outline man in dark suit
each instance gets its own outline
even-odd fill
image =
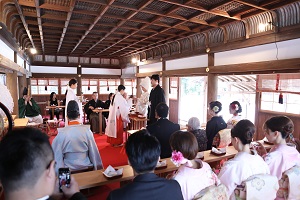
[[[151,76],[151,83],[152,89],[149,98],[149,102],[151,103],[150,107],[149,118],[148,116],[149,120],[148,125],[155,123],[157,120],[155,113],[155,109],[158,104],[162,102],[165,103],[165,100],[164,91],[159,84],[160,78],[158,74],[155,74]]]
[[[167,118],[169,111],[168,107],[165,103],[161,103],[157,105],[156,110],[156,114],[159,119],[153,124],[147,126],[146,129],[148,130],[150,134],[156,137],[159,141],[161,145],[161,153],[160,157],[162,158],[166,158],[171,157],[172,150],[171,149],[169,142],[170,136],[176,131],[180,130],[180,128],[179,124],[176,124],[168,120]]]
[[[72,200],[87,200],[79,191],[79,187],[73,176],[71,180],[69,187],[63,185],[62,188],[63,193],[59,193],[58,182],[56,178],[54,154],[50,144],[48,136],[40,131],[39,129],[27,128],[22,129],[16,129],[6,135],[0,143],[0,178],[4,191],[5,200],[34,199],[52,199],[49,195],[53,195],[58,198],[64,196]]]
[[[92,132],[94,133],[98,133],[100,132],[99,127],[99,114],[95,112],[93,112],[94,109],[99,107],[104,108],[106,107],[105,103],[104,103],[98,99],[98,94],[97,92],[93,92],[92,97],[92,99],[85,104],[84,108],[85,112],[87,115],[87,119],[89,119],[90,123],[90,127]],[[102,128],[104,129],[101,131],[105,130],[105,121],[104,117],[102,117],[102,124],[104,125]]]
[[[164,178],[158,177],[155,173],[154,175],[154,170],[159,160],[160,150],[160,145],[158,140],[147,132],[147,130],[143,129],[129,136],[128,140],[125,147],[128,158],[129,163],[132,167],[136,176],[133,180],[133,182],[119,189],[112,191],[109,195],[107,199],[110,200],[158,200],[162,199],[165,200],[182,200],[183,198],[180,186],[177,181],[173,180],[168,180]]]

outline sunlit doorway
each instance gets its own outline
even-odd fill
[[[181,77],[180,80],[180,95],[179,102],[179,122],[182,126],[183,125],[187,124],[189,118],[194,117],[198,117],[201,123],[206,123],[207,107],[207,97],[206,93],[207,87],[207,77],[203,76],[194,76],[192,77]]]

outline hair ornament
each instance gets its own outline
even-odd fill
[[[219,107],[218,106],[214,106],[212,109],[215,113],[219,111]]]
[[[231,108],[236,111],[240,110],[239,109],[239,108],[238,104],[231,104]]]
[[[184,164],[189,167],[192,167],[192,165],[191,161],[185,158],[184,158],[183,154],[179,151],[173,151],[172,153],[171,160],[174,164],[175,165],[178,167],[181,165],[185,165]]]

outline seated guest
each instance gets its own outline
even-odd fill
[[[82,171],[92,169],[97,170],[103,168],[103,164],[92,133],[87,125],[81,125],[79,121],[80,114],[78,105],[76,101],[72,100],[68,102],[67,111],[67,115],[69,126],[62,128],[58,128],[58,134],[53,141],[52,146],[57,164],[55,169],[67,167],[74,171]]]
[[[156,107],[156,115],[158,119],[157,122],[147,126],[146,128],[149,132],[149,133],[157,138],[160,143],[161,147],[161,152],[160,157],[162,158],[166,158],[171,157],[172,150],[171,149],[169,141],[171,135],[176,131],[180,130],[180,128],[179,124],[176,124],[168,120],[167,117],[169,113],[169,109],[166,103],[159,103]]]
[[[196,138],[192,133],[184,131],[177,131],[171,135],[170,142],[171,147],[173,151],[171,160],[173,161],[175,165],[180,166],[173,178],[180,184],[183,197],[186,200],[191,200],[198,192],[207,187],[213,185],[217,185],[219,181],[216,175],[212,170],[209,164],[205,162],[203,162],[199,159],[195,159],[198,152],[198,144]]]
[[[232,129],[235,125],[236,123],[242,119],[242,117],[240,113],[242,112],[242,108],[239,102],[237,101],[233,101],[229,106],[229,110],[230,114],[234,115],[229,119],[227,123],[227,127],[228,129]]]
[[[105,107],[103,108],[108,109],[109,109],[111,102],[114,96],[114,93],[110,93],[108,96],[108,100],[106,100],[104,104],[105,104]],[[103,114],[106,119],[108,118],[109,112],[104,112]]]
[[[164,178],[158,177],[155,173],[154,175],[154,170],[159,160],[160,150],[160,146],[159,142],[156,138],[152,136],[144,129],[137,132],[129,136],[128,140],[125,145],[126,153],[128,157],[128,163],[132,166],[135,176],[132,183],[130,183],[119,189],[112,191],[109,195],[107,199],[110,200],[141,200],[154,199],[175,200],[179,200],[183,199],[180,188],[179,184],[174,180],[168,180]]]
[[[206,129],[206,133],[208,141],[207,144],[207,150],[213,149],[212,148],[213,139],[217,133],[221,130],[226,128],[227,126],[226,122],[223,120],[222,116],[218,116],[218,114],[222,109],[222,104],[218,101],[213,101],[209,103],[209,108],[208,113],[213,117],[207,122]]]
[[[25,87],[23,91],[23,97],[18,100],[19,114],[19,118],[28,118],[30,123],[32,122],[39,123],[39,124],[43,123],[43,119],[41,115],[40,114],[40,109],[39,107],[34,100],[29,94],[28,96],[28,89]]]
[[[48,136],[37,129],[27,128],[14,130],[6,135],[4,137],[0,144],[0,177],[4,192],[5,200],[36,199],[45,199],[43,200],[52,199],[49,195],[54,195],[57,197],[62,197],[63,195],[69,199],[74,200],[87,200],[79,191],[79,187],[73,176],[71,178],[71,182],[69,186],[70,187],[62,186],[63,193],[59,194],[58,187],[58,182],[56,178],[55,167],[55,162],[53,153]]]
[[[59,106],[60,104],[61,103],[57,100],[56,95],[55,91],[54,93],[53,91],[50,95],[50,100],[48,102],[48,106]],[[59,119],[60,110],[61,109],[57,108],[54,110],[54,114],[55,114],[57,119]],[[54,116],[52,114],[52,109],[49,109],[50,119],[52,120]]]
[[[274,145],[271,149],[268,154],[265,149],[261,143],[259,143],[259,147],[258,151],[263,157],[265,161],[268,165],[270,169],[271,175],[275,176],[280,180],[282,177],[282,173],[296,165],[300,166],[300,155],[296,148],[288,145],[287,146],[286,139],[293,133],[294,129],[294,125],[291,119],[285,116],[277,116],[269,119],[263,124],[264,133],[266,137],[269,142],[274,143]]]
[[[105,108],[105,104],[100,100],[98,98],[98,94],[97,92],[93,92],[92,97],[92,99],[85,104],[84,108],[86,115],[87,113],[87,118],[89,119],[90,123],[91,131],[95,133],[99,133],[100,132],[99,127],[99,114],[95,112],[93,112],[94,109],[99,107],[104,108]],[[100,131],[104,131],[106,126],[105,120],[106,119],[102,118],[103,130]]]
[[[252,142],[255,131],[255,126],[251,121],[247,120],[240,120],[234,127],[231,131],[232,143],[234,147],[238,152],[233,159],[229,160],[225,164],[222,168],[218,176],[220,180],[227,188],[228,196],[231,196],[231,200],[235,196],[234,191],[236,187],[251,176],[261,174],[269,174],[270,170],[262,158],[258,155],[256,151],[250,150],[250,143]]]
[[[197,117],[193,117],[188,120],[187,129],[190,132],[196,137],[198,144],[198,151],[205,151],[207,148],[207,139],[206,132],[207,131],[200,129],[200,122],[198,118]]]

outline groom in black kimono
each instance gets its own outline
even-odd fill
[[[158,74],[155,74],[151,76],[151,83],[152,89],[150,95],[149,100],[151,104],[150,106],[149,119],[148,125],[149,125],[157,121],[157,119],[155,115],[155,109],[158,104],[162,102],[165,103],[165,100],[164,91],[159,84],[160,78]]]

